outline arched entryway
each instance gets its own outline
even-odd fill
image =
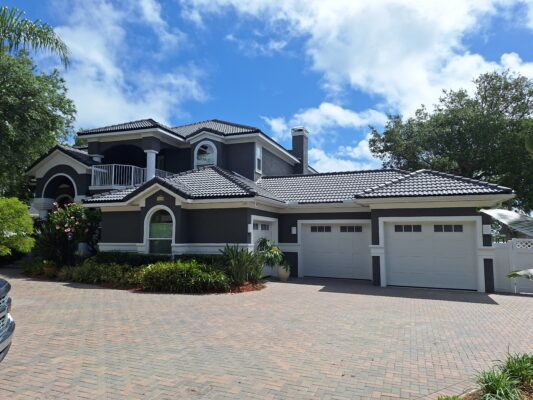
[[[175,229],[174,218],[170,210],[166,207],[160,206],[149,213],[146,218],[148,222],[147,230],[148,236],[148,251],[152,254],[172,254],[173,233]]]
[[[52,199],[60,205],[63,205],[74,202],[77,195],[76,185],[72,178],[65,174],[57,174],[49,179],[44,186],[42,196],[44,198]]]

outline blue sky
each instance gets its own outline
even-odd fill
[[[306,125],[311,136],[310,162],[320,171],[361,169],[379,167],[380,162],[371,156],[367,144],[368,124],[381,129],[389,113],[412,114],[420,104],[434,104],[443,88],[472,88],[472,79],[485,71],[510,69],[533,79],[533,0],[449,0],[445,2],[385,0],[278,1],[262,0],[134,0],[126,1],[82,0],[67,1],[50,0],[38,2],[14,1],[6,2],[25,11],[29,19],[40,18],[53,26],[71,49],[71,65],[64,75],[78,111],[77,128],[88,128],[150,117],[172,126],[213,118],[218,118],[259,127],[290,148],[290,126]],[[60,67],[56,58],[39,53],[35,56],[41,69]]]

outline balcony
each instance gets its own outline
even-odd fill
[[[92,166],[92,170],[91,189],[117,189],[130,187],[142,184],[147,181],[147,169],[131,165],[113,164],[102,164]],[[155,176],[164,178],[173,175],[173,173],[157,169],[155,169]]]

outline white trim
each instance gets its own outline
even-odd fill
[[[171,246],[175,244],[176,220],[175,216],[172,210],[168,207],[164,205],[155,205],[147,212],[144,221],[144,232],[143,236],[144,252],[149,254],[149,227],[151,218],[155,212],[159,210],[163,210],[167,211],[170,215],[172,219],[172,233]]]
[[[297,220],[297,240],[296,244],[298,247],[298,277],[304,277],[304,270],[302,260],[302,232],[303,234],[302,226],[312,224],[349,224],[353,223],[358,224],[366,224],[371,225],[371,219],[314,219],[312,220]]]
[[[251,221],[248,227],[248,231],[251,235],[250,238],[252,247],[256,245],[255,244],[253,234],[253,224],[257,222],[267,222],[272,223],[272,239],[277,245],[278,241],[278,218],[275,218],[257,215],[251,215]]]
[[[64,152],[59,149],[55,149],[54,151],[41,160],[39,162],[26,172],[26,175],[31,176],[35,176],[35,178],[43,178],[50,169],[56,166],[68,166],[75,170],[79,174],[91,174],[91,167],[74,158],[68,154]],[[66,162],[64,159],[60,162],[54,162],[57,158],[61,158],[66,156]],[[52,165],[46,168],[47,163]]]
[[[78,195],[77,187],[75,182],[72,177],[71,178],[68,174],[62,173],[56,173],[49,178],[44,185],[41,193],[41,197],[44,197],[46,190],[47,187],[51,180],[58,176],[62,176],[66,177],[70,180],[73,185],[75,196],[74,195],[75,199]]]
[[[195,170],[198,166],[197,163],[197,159],[198,151],[201,146],[207,145],[207,146],[212,148],[214,157],[214,163],[212,164],[204,164],[200,167],[212,165],[217,166],[218,164],[218,154],[217,147],[212,141],[208,140],[204,140],[197,144],[195,148],[193,153],[194,161],[194,166]]]
[[[483,247],[482,228],[482,220],[481,216],[426,216],[422,217],[382,217],[378,218],[379,230],[379,247],[386,248],[384,227],[385,223],[404,222],[475,222],[476,242],[476,255],[478,260],[477,265],[478,274],[477,279],[477,292],[485,292],[485,283],[483,259],[488,257],[484,255],[489,253],[490,247]],[[386,267],[386,260],[384,252],[380,257],[381,286],[387,286]]]
[[[172,255],[191,254],[220,254],[220,250],[224,249],[226,243],[174,243],[172,246]],[[98,245],[100,251],[119,251],[141,253],[146,253],[144,243],[104,243],[100,242]],[[247,248],[250,252],[254,248],[248,243],[228,243],[231,245],[236,245],[242,248]]]
[[[144,243],[107,243],[99,242],[98,247],[99,251],[103,252],[108,251],[117,251],[132,252],[137,253],[141,247],[141,253],[144,248]]]
[[[246,243],[180,243],[172,245],[172,253],[180,255],[181,254],[221,254],[219,250],[223,250],[226,244],[233,245],[237,245],[238,247],[247,249],[249,251],[253,251],[253,245]]]
[[[508,200],[514,198],[516,194],[487,194],[483,195],[468,195],[446,196],[409,197],[362,199],[354,199],[358,204],[368,206],[372,209],[410,208],[439,208],[462,207],[479,207],[483,205],[492,206]]]
[[[262,174],[263,160],[263,150],[262,146],[258,143],[255,143],[254,150],[254,162],[255,172]],[[257,168],[257,163],[258,159],[260,160],[261,168]],[[258,150],[259,152],[259,158],[258,155]]]
[[[246,143],[260,141],[264,147],[271,148],[276,152],[281,153],[282,157],[293,165],[301,162],[273,139],[263,133],[256,132],[256,133],[232,135],[230,136],[220,136],[207,131],[203,131],[198,133],[191,139],[187,139],[188,143],[193,144],[203,139],[208,138],[223,143]],[[270,139],[266,139],[267,136]]]
[[[116,139],[115,137],[119,136],[119,140],[127,140],[131,139],[131,136],[147,137],[154,136],[153,134],[156,133],[163,135],[164,137],[171,138],[180,142],[183,143],[186,141],[178,135],[179,134],[174,135],[159,128],[147,128],[137,130],[125,131],[102,133],[97,133],[85,135],[81,135],[80,137],[86,139],[112,138]],[[91,141],[100,141],[98,140],[88,140]]]

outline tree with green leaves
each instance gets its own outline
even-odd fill
[[[9,256],[15,251],[21,253],[26,253],[30,252],[34,244],[34,240],[31,236],[33,232],[33,222],[28,210],[27,206],[16,198],[6,198],[0,197],[0,256]]]
[[[431,169],[482,180],[513,188],[518,196],[511,204],[526,211],[533,209],[533,158],[527,149],[531,144],[533,133],[533,81],[525,77],[506,71],[501,73],[495,72],[483,74],[474,80],[476,90],[471,94],[464,90],[446,90],[431,112],[423,105],[412,118],[404,119],[399,115],[390,116],[382,134],[372,127],[372,136],[369,142],[371,152],[377,157],[383,160],[384,167],[400,168],[408,170]]]
[[[59,37],[51,26],[38,20],[32,21],[24,17],[23,12],[14,7],[10,8],[3,6],[0,10],[0,53],[7,53],[12,52],[17,53],[19,49],[45,50],[58,55],[65,67],[68,65],[68,49],[65,43]]]
[[[67,97],[67,90],[64,79],[60,75],[59,71],[55,70],[50,73],[37,72],[36,67],[25,50],[20,50],[16,57],[0,52],[0,196],[16,196],[25,199],[29,194],[26,184],[25,170],[38,158],[59,142],[67,140],[72,134],[75,111],[74,102]]]

